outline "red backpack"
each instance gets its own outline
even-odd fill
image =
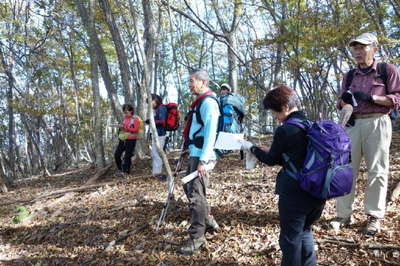
[[[178,129],[179,127],[180,117],[180,113],[178,109],[178,104],[174,103],[167,103],[169,104],[165,104],[165,105],[167,109],[167,114],[166,127],[166,131],[174,131]]]

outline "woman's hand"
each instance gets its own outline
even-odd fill
[[[259,148],[265,152],[268,152],[269,151],[269,147],[265,146],[260,146]]]
[[[250,150],[254,145],[253,143],[245,140],[239,140],[239,141],[241,145],[241,149],[244,150]]]

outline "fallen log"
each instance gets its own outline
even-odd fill
[[[99,178],[103,176],[109,171],[112,166],[112,164],[110,164],[105,167],[98,170],[97,170],[96,174],[92,177],[88,179],[88,180],[85,184],[85,185],[89,185],[95,183]]]
[[[38,197],[27,200],[20,200],[9,202],[5,202],[1,205],[23,204],[30,203],[44,198],[51,197],[60,196],[67,193],[72,192],[80,192],[107,185],[111,185],[121,183],[121,181],[115,181],[113,182],[107,182],[90,185],[83,186],[72,188],[63,189],[51,192],[43,195],[39,195]]]
[[[40,196],[32,200],[35,201],[44,198],[55,196],[59,196],[66,193],[71,192],[80,192],[103,186],[117,184],[122,182],[120,181],[115,181],[111,182],[105,182],[96,184],[88,185],[84,185],[79,187],[63,189],[51,192]]]
[[[143,175],[145,176],[136,176],[132,178],[126,178],[126,179],[109,182],[97,183],[98,184],[85,185],[78,187],[62,189],[51,192],[46,194],[40,195],[37,197],[31,199],[25,200],[20,200],[9,202],[3,202],[2,204],[3,206],[15,204],[24,204],[33,202],[44,198],[51,197],[61,196],[63,194],[70,192],[80,192],[92,189],[103,186],[127,183],[134,181],[141,178],[150,177],[147,175]]]
[[[140,226],[136,227],[137,228],[122,231],[119,233],[118,238],[108,243],[107,247],[103,250],[103,252],[107,252],[108,251],[114,246],[121,241],[125,239],[129,236],[144,230],[144,229],[150,225],[150,224],[148,221]]]
[[[73,198],[74,197],[74,193],[70,192],[71,193],[67,193],[61,197],[56,200],[54,200],[45,205],[41,204],[38,208],[34,209],[29,216],[22,221],[22,225],[26,225],[36,220],[37,218],[42,217],[48,216],[51,209],[63,202],[67,201]],[[50,217],[52,218],[60,214],[64,209],[64,207],[62,207],[55,211],[57,212]]]
[[[108,245],[104,248],[103,252],[107,252],[108,251],[116,244],[125,239],[129,236],[144,230],[147,227],[155,224],[157,220],[157,216],[153,216],[150,220],[151,221],[146,222],[143,224],[133,229],[124,230],[122,231],[118,234],[118,238],[108,243]]]

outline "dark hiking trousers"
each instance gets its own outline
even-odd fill
[[[185,192],[189,202],[189,208],[191,215],[191,224],[188,230],[189,235],[193,239],[201,237],[205,234],[206,226],[206,221],[209,217],[210,209],[206,197],[206,190],[208,183],[208,175],[205,177],[197,177],[183,186]],[[190,157],[188,166],[187,175],[197,170],[198,162],[199,164],[199,157]]]
[[[281,228],[279,241],[282,252],[282,258],[281,265],[288,266],[293,266],[308,265],[306,266],[317,265],[316,257],[314,251],[314,242],[311,227],[314,222],[318,220],[322,213],[325,202],[320,200],[313,200],[309,195],[305,198],[298,197],[297,200],[286,196],[280,196],[278,204],[279,208],[280,226]]]
[[[136,144],[136,140],[124,140],[126,141],[121,140],[120,139],[116,150],[114,155],[115,159],[115,161],[119,170],[129,174],[130,173],[131,163],[131,158],[133,155],[135,148]],[[121,158],[123,153],[124,153],[123,157],[123,161]]]

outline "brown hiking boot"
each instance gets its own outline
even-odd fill
[[[364,228],[364,233],[368,235],[375,235],[375,234],[380,232],[381,230],[380,219],[370,215],[368,215],[367,223],[365,229]]]
[[[202,237],[193,239],[191,238],[190,238],[183,244],[180,247],[177,251],[177,253],[185,255],[191,255],[197,253],[199,253],[201,248],[206,242],[206,241],[203,235]]]
[[[208,218],[207,216],[205,223],[206,225],[206,229],[205,231],[209,233],[217,232],[221,229],[220,228],[214,217],[211,215],[210,214]]]

